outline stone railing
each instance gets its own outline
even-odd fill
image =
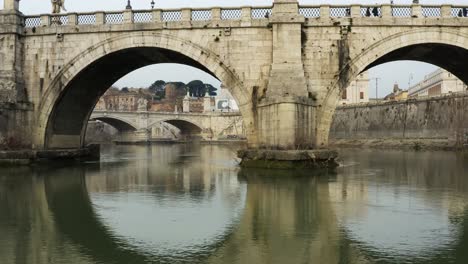
[[[24,17],[24,27],[31,28],[45,26],[92,25],[140,23],[154,23],[199,21],[222,20],[249,20],[268,19],[272,14],[273,7],[213,8],[187,9],[153,10],[130,10],[110,12],[76,13],[54,15],[48,14]],[[468,18],[468,6],[461,6],[443,5],[439,6],[431,5],[394,5],[384,4],[382,5],[343,5],[299,6],[299,13],[307,18],[345,18],[349,17],[380,18],[390,17],[403,18],[415,17],[420,18],[451,18],[455,17]]]
[[[464,6],[440,5],[397,5],[384,4],[380,5],[332,5],[310,6],[300,6],[299,13],[307,18],[312,18],[329,17],[333,18],[360,17],[382,18],[389,17],[402,18],[406,17],[425,18],[451,18],[455,17],[468,18],[468,5]]]
[[[113,25],[117,24],[140,23],[176,22],[222,20],[267,19],[272,13],[272,6],[268,7],[217,8],[183,9],[151,10],[130,10],[111,12],[75,13],[63,14],[57,15],[47,14],[24,17],[24,26],[29,28],[54,25],[55,26],[84,25],[100,25],[109,24]]]

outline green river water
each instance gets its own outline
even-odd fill
[[[390,150],[373,150],[351,149],[339,151],[342,165],[336,171],[252,170],[241,169],[237,166],[236,151],[239,146],[185,145],[156,145],[152,146],[103,146],[101,161],[69,164],[56,162],[29,167],[0,168],[0,264],[97,263],[135,264],[144,263],[273,263],[284,264],[307,263],[468,263],[468,154],[449,152],[417,152]]]

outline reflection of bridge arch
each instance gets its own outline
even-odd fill
[[[94,210],[86,185],[86,172],[100,168],[83,167],[73,170],[72,176],[70,173],[60,173],[60,169],[55,169],[53,174],[48,173],[45,182],[45,191],[48,203],[53,216],[54,222],[60,231],[70,240],[78,245],[85,255],[90,257],[98,263],[108,263],[125,264],[132,263],[139,264],[154,263],[156,257],[158,261],[165,263],[173,263],[174,260],[172,256],[157,256],[151,255],[136,248],[117,236],[106,226],[102,222]],[[204,245],[203,250],[207,252],[216,252],[232,234],[233,229],[228,228],[221,239],[217,239],[211,244]],[[200,262],[209,257],[208,255],[195,255],[193,261]]]
[[[122,118],[113,116],[108,116],[104,115],[106,116],[93,116],[90,120],[95,121],[93,120],[97,120],[105,123],[110,125],[115,128],[120,132],[132,132],[138,130],[137,126],[131,122]]]
[[[336,178],[328,173],[317,173],[316,178],[310,171],[298,172],[289,178],[280,172],[249,170],[240,170],[239,179],[247,182],[247,199],[243,215],[237,226],[218,243],[212,247],[213,255],[200,257],[200,263],[245,263],[252,259],[259,260],[255,263],[305,263],[304,259],[310,262],[319,259],[324,263],[372,263],[376,259],[380,259],[382,263],[393,263],[390,261],[386,262],[376,249],[366,246],[366,241],[359,241],[350,235],[348,230],[340,224],[336,217],[336,209],[330,199],[329,183]],[[131,263],[152,263],[144,254],[114,237],[96,215],[91,205],[85,182],[85,172],[93,168],[85,167],[74,170],[75,175],[59,176],[59,182],[56,177],[46,177],[46,190],[48,201],[56,223],[60,230],[74,242],[82,247],[93,258],[104,263],[112,262],[112,256],[121,256],[123,264],[131,258],[136,259]],[[468,210],[465,209],[460,227],[462,231],[457,243],[453,247],[457,260],[468,258],[466,250],[468,239]],[[443,252],[435,252],[421,260],[414,259],[413,263],[446,263],[447,259]],[[82,223],[94,225],[86,230],[78,229]],[[100,236],[111,236],[104,239]],[[71,202],[74,206],[70,207]]]
[[[248,94],[239,78],[234,71],[224,64],[220,57],[205,48],[190,41],[173,36],[151,32],[138,32],[125,34],[107,39],[87,49],[83,53],[69,61],[59,72],[45,92],[44,98],[39,106],[38,124],[40,124],[36,139],[37,145],[48,148],[79,147],[84,144],[84,135],[87,121],[99,97],[116,81],[131,71],[148,65],[160,63],[178,63],[192,66],[200,69],[217,77],[231,90],[231,94],[240,102],[241,108],[250,111],[247,106],[250,102],[244,94]]]

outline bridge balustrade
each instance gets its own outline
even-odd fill
[[[153,20],[153,12],[149,11],[137,11],[133,12],[133,22],[136,23],[151,23]]]
[[[96,21],[96,14],[79,14],[78,17],[78,25],[92,25],[97,24]]]
[[[212,11],[208,9],[204,10],[192,10],[191,13],[191,17],[192,21],[202,21],[211,20],[212,18]]]
[[[256,7],[251,9],[251,18],[254,19],[262,19],[270,17],[272,14],[272,8],[267,8],[263,7],[259,8]]]
[[[422,15],[425,17],[441,17],[441,7],[439,6],[422,6],[421,12],[422,10]]]
[[[392,6],[391,9],[391,15],[394,17],[412,17],[412,7],[410,6]]]
[[[465,14],[463,13],[464,9],[468,8],[468,6],[452,6],[451,11],[451,15],[455,17],[459,17],[460,15],[461,14]]]
[[[234,8],[232,9],[228,8],[230,9],[221,9],[221,20],[240,20],[242,16],[242,9],[238,8],[239,9]]]
[[[300,7],[299,10],[299,14],[300,14],[307,18],[318,18],[320,17],[321,11],[320,7]]]
[[[382,15],[382,8],[381,6],[377,6],[372,5],[368,6],[361,6],[360,9],[360,15],[361,17],[365,17],[370,16],[368,17],[375,16],[373,12],[371,12],[375,9],[377,9],[377,17],[381,17]],[[369,11],[371,13],[368,13],[368,9]]]
[[[35,28],[43,26],[95,25],[106,24],[142,23],[165,22],[198,21],[223,20],[266,19],[272,15],[272,7],[244,7],[242,8],[213,8],[165,10],[129,10],[113,12],[106,12],[58,14],[49,14],[30,16],[24,16],[24,26],[27,28]],[[460,6],[444,5],[440,6],[432,5],[386,5],[367,5],[333,6],[328,5],[316,6],[299,6],[299,14],[307,18],[328,18],[367,17],[389,17],[402,18],[421,17],[430,18],[453,17],[467,18],[465,10],[468,6]],[[372,12],[373,9],[377,9],[377,16]],[[370,16],[368,10],[371,12]]]
[[[348,6],[331,6],[330,9],[329,14],[330,12],[330,17],[336,18],[341,17],[345,17],[349,16],[350,12],[350,7]]]
[[[124,22],[124,18],[123,13],[106,13],[105,16],[105,24],[122,24]]]
[[[163,22],[180,21],[182,20],[182,12],[181,10],[177,10],[175,11],[162,11],[161,15],[161,19]]]

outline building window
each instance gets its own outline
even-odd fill
[[[347,89],[345,89],[342,93],[342,99],[345,100],[347,99]]]
[[[360,92],[360,99],[364,99],[364,92]]]

